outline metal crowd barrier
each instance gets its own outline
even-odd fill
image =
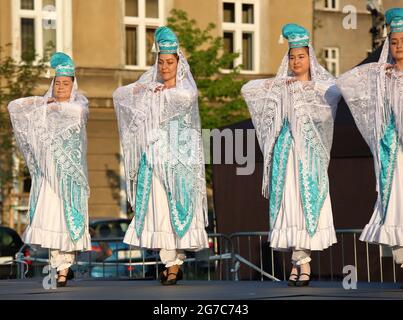
[[[212,242],[212,247],[196,253],[186,252],[183,269],[186,280],[232,280],[236,281],[245,280],[267,280],[278,281],[287,280],[291,265],[291,252],[274,251],[267,242],[269,232],[239,232],[228,236],[223,234],[215,233],[207,235]],[[343,267],[347,265],[354,266],[357,280],[371,282],[396,282],[396,268],[388,248],[359,241],[358,238],[362,230],[354,229],[338,229],[336,233],[338,242],[326,250],[311,253],[312,260],[311,265],[313,279],[334,281],[343,279]],[[142,278],[157,279],[159,274],[163,267],[158,254],[149,250],[138,250],[122,246],[122,238],[99,238],[91,240],[93,244],[108,243],[117,259],[97,261],[97,252],[91,251],[76,256],[75,272],[78,279],[103,279],[107,278],[134,279]],[[18,278],[25,278],[29,276],[29,271],[39,266],[39,269],[49,263],[48,257],[24,257],[23,246],[13,262],[18,266]]]
[[[158,255],[156,251],[141,249],[134,249],[126,245],[122,245],[123,238],[92,238],[93,247],[101,243],[107,243],[115,259],[110,260],[106,259],[101,261],[97,261],[98,252],[92,251],[76,254],[75,263],[73,267],[76,277],[80,279],[91,278],[103,279],[106,278],[124,278],[128,279],[139,278],[157,279],[163,267]],[[196,252],[186,251],[186,258],[184,261],[184,267],[185,279],[206,280],[221,280],[230,279],[230,275],[232,254],[232,248],[230,240],[226,235],[213,233],[208,235],[208,238],[212,240],[212,247]],[[25,245],[20,250],[13,262],[17,265],[18,271],[18,278],[24,278],[29,277],[29,270],[35,270],[35,276],[43,276],[41,273],[42,269],[49,264],[49,260],[50,252],[42,250],[42,257],[28,257],[24,256],[24,250],[31,247]],[[46,257],[43,256],[45,252]]]
[[[344,278],[343,268],[347,266],[353,266],[355,271],[355,276],[358,281],[375,282],[382,282],[386,281],[396,283],[397,279],[396,270],[396,265],[393,260],[391,249],[385,246],[363,242],[359,240],[362,229],[336,229],[337,243],[323,251],[312,251],[311,273],[314,279],[320,280],[339,281]],[[235,280],[253,280],[260,279],[262,282],[266,278],[275,281],[287,280],[292,267],[291,262],[291,252],[277,251],[273,250],[269,245],[268,240],[269,232],[240,232],[229,235],[234,247],[234,258],[236,269],[238,273]],[[240,265],[244,266],[243,271]]]

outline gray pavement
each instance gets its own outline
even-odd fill
[[[68,287],[51,290],[44,290],[40,279],[28,280],[6,280],[0,281],[0,300],[114,300],[219,300],[296,300],[343,300],[348,299],[403,300],[403,290],[401,284],[387,283],[358,283],[358,290],[343,290],[341,282],[324,282],[312,281],[310,287],[302,288],[288,287],[285,282],[257,281],[180,281],[177,286],[167,287],[160,285],[157,281],[137,280],[102,281],[98,280],[77,280],[69,281]]]

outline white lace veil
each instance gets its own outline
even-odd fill
[[[74,76],[74,81],[72,89],[70,96],[69,102],[73,102],[75,101],[78,94],[78,85],[77,80]],[[50,87],[49,88],[45,94],[44,97],[46,100],[53,97],[53,92],[54,84],[56,80],[56,78],[54,78],[51,83]]]
[[[300,165],[299,169],[300,177],[306,182],[308,176],[312,178],[311,183],[316,185],[319,191],[314,195],[319,197],[318,203],[319,207],[315,209],[316,204],[305,204],[307,223],[309,222],[309,231],[312,235],[316,230],[319,212],[328,191],[328,182],[327,171],[330,159],[330,152],[332,144],[334,119],[340,95],[335,85],[334,77],[319,64],[312,46],[309,44],[309,52],[311,81],[296,81],[289,67],[289,52],[286,53],[275,78],[270,79],[252,80],[242,88],[242,93],[248,105],[264,157],[264,166],[262,192],[265,197],[270,198],[270,203],[274,202],[277,209],[271,209],[271,224],[275,222],[278,206],[276,205],[282,201],[280,192],[270,192],[273,164],[274,158],[278,157],[279,153],[273,154],[277,139],[282,139],[280,132],[285,128],[291,134],[294,148]],[[279,171],[278,166],[275,172],[276,182],[281,181]],[[282,188],[281,183],[277,183],[276,188]]]
[[[128,199],[134,211],[137,188],[138,175],[142,156],[146,155],[147,161],[153,165],[153,171],[159,178],[174,201],[183,200],[183,194],[177,185],[178,177],[188,179],[188,185],[194,187],[192,191],[192,208],[185,221],[181,221],[177,231],[181,229],[186,231],[192,218],[192,212],[199,211],[204,213],[204,218],[207,224],[207,202],[205,180],[203,147],[201,136],[201,127],[198,106],[198,90],[187,61],[182,52],[178,51],[178,63],[176,77],[176,86],[170,89],[156,90],[164,84],[159,74],[157,54],[155,64],[134,83],[117,89],[114,94],[114,103],[117,116],[123,153]],[[187,131],[194,133],[188,143],[194,151],[190,159],[179,159],[178,153],[170,152],[170,141],[178,141],[178,136]],[[170,127],[173,123],[177,123],[179,132],[172,134]],[[140,224],[143,218],[138,219]]]
[[[387,63],[390,64],[395,64],[395,60],[394,60],[390,51],[390,43],[389,36],[387,36],[385,40],[381,54],[379,59],[378,62],[383,64]]]
[[[319,143],[323,148],[322,156],[329,160],[333,136],[333,124],[340,95],[334,83],[335,79],[326,69],[319,64],[313,46],[308,46],[309,52],[311,80],[305,83],[299,81],[286,85],[286,81],[293,78],[293,74],[289,67],[289,51],[285,54],[280,67],[268,90],[268,96],[278,97],[278,102],[281,106],[278,110],[277,118],[275,124],[277,135],[281,128],[285,117],[289,118],[293,134],[296,141],[296,147],[301,158],[310,159],[311,155],[307,153],[303,146],[306,139],[304,136],[304,127],[302,119],[304,113],[301,108],[298,112],[293,106],[305,102],[306,108],[305,115],[313,124],[312,115],[318,114],[324,123],[316,129],[316,135],[319,139]],[[329,109],[316,109],[314,106],[310,107],[309,104],[321,104],[329,106]],[[327,110],[331,113],[327,115]],[[319,115],[320,111],[324,115]],[[270,146],[275,142],[273,140]]]
[[[74,77],[74,81],[69,101],[71,103],[75,102],[79,103],[85,113],[88,115],[89,111],[88,103],[88,99],[79,91],[77,77]],[[45,97],[44,98],[46,102],[49,98],[53,97],[53,90],[56,77],[52,80],[52,81],[50,86],[43,97]]]
[[[13,101],[9,105],[9,109],[17,144],[25,159],[32,178],[32,184],[30,196],[30,212],[31,223],[41,187],[46,180],[54,191],[59,195],[64,207],[67,226],[73,241],[79,240],[85,231],[88,214],[88,201],[89,191],[86,154],[87,145],[86,124],[88,113],[88,101],[84,96],[77,93],[77,84],[75,80],[69,102],[63,103],[48,104],[48,98],[52,96],[54,80],[44,97],[33,97],[23,98]]]
[[[309,44],[308,49],[309,53],[310,65],[311,80],[316,81],[320,80],[325,81],[334,80],[334,76],[329,73],[325,68],[320,65],[318,61],[314,50],[311,44]],[[292,72],[289,67],[289,53],[287,52],[283,58],[280,66],[276,74],[276,78],[285,78],[293,76]]]
[[[386,131],[390,126],[392,113],[394,115],[395,125],[401,144],[403,141],[403,101],[402,96],[403,88],[401,80],[399,80],[399,72],[393,69],[387,70],[389,64],[396,64],[391,54],[389,36],[385,40],[378,62],[361,65],[345,73],[337,79],[337,84],[341,91],[351,111],[357,126],[369,147],[374,157],[374,162],[377,181],[376,187],[378,192],[380,191],[380,175],[382,160],[380,142],[385,136]]]

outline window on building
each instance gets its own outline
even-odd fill
[[[125,0],[125,16],[130,17],[138,17],[138,0]]]
[[[253,34],[251,33],[243,33],[242,44],[242,61],[243,69],[246,70],[253,70]]]
[[[245,23],[249,23],[253,24],[254,22],[254,5],[252,4],[242,4],[242,22]]]
[[[223,16],[223,26],[222,24],[224,43],[224,51],[238,53],[241,55],[236,60],[227,67],[230,69],[241,65],[241,72],[258,72],[257,67],[259,48],[258,49],[259,42],[257,37],[259,25],[257,19],[259,1],[255,0],[230,0],[222,2]]]
[[[35,55],[35,19],[22,18],[20,19],[21,25],[21,56],[23,60],[28,60],[30,59],[30,55]]]
[[[158,18],[159,14],[159,0],[146,0],[146,17],[149,18]]]
[[[149,66],[153,65],[155,62],[155,53],[152,52],[152,48],[154,43],[154,35],[157,28],[155,27],[148,27],[146,30],[146,64]]]
[[[324,57],[326,64],[326,68],[329,72],[335,76],[339,76],[339,48],[324,48]]]
[[[164,24],[163,9],[163,0],[125,0],[125,25],[126,35],[125,33],[126,41],[125,40],[126,48],[125,50],[126,54],[126,67],[133,68],[145,69],[149,66],[153,65],[155,61],[155,55],[151,52],[154,40],[154,34],[156,29],[160,26]]]
[[[126,25],[126,64],[129,65],[137,65],[137,27],[135,26]]]
[[[13,55],[18,59],[28,60],[32,59],[36,56],[40,57],[46,53],[50,54],[56,51],[63,51],[70,54],[71,44],[71,0],[14,0],[12,4],[13,38]]]
[[[223,5],[223,21],[226,22],[232,23],[235,22],[235,5],[234,3],[230,3],[224,2]]]
[[[338,10],[339,6],[339,0],[324,0],[324,9],[329,10]]]
[[[34,0],[21,0],[21,3],[20,8],[23,10],[32,10],[36,9],[34,7]]]
[[[233,32],[224,32],[224,50],[226,53],[230,53],[234,52],[234,36]],[[235,68],[234,67],[234,63],[232,62],[226,67],[229,69]]]

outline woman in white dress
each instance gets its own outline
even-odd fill
[[[395,262],[403,267],[403,8],[394,8],[386,11],[386,21],[390,29],[390,33],[384,44],[383,50],[379,62],[367,64],[355,68],[345,73],[338,79],[337,84],[353,115],[356,123],[360,131],[370,148],[374,158],[374,164],[377,184],[378,197],[371,220],[365,227],[361,235],[360,240],[371,243],[386,245],[392,249]]]
[[[282,34],[289,42],[289,51],[285,56],[275,78],[249,81],[242,89],[242,94],[248,105],[264,157],[263,194],[270,202],[270,231],[269,238],[270,246],[276,250],[283,251],[292,250],[292,267],[288,285],[293,286],[309,286],[310,276],[310,255],[313,250],[323,250],[337,242],[333,222],[327,170],[329,162],[333,135],[333,123],[340,95],[334,84],[334,78],[322,67],[318,64],[313,48],[309,43],[309,32],[302,27],[294,24],[288,24],[283,27]]]
[[[50,249],[50,263],[52,268],[56,268],[58,273],[57,286],[64,286],[73,275],[70,269],[75,259],[75,252],[91,250],[91,241],[88,228],[88,203],[89,189],[87,175],[86,148],[86,125],[88,113],[88,101],[84,96],[78,93],[74,64],[71,58],[63,53],[55,53],[51,59],[51,65],[56,71],[56,75],[48,91],[44,97],[34,97],[22,98],[11,102],[8,107],[17,144],[24,157],[32,179],[29,206],[29,217],[30,223],[23,235],[24,242],[31,245],[35,245]]]
[[[127,186],[127,195],[134,212],[134,217],[125,235],[124,242],[138,248],[160,249],[160,258],[166,269],[160,274],[160,282],[165,285],[173,285],[182,278],[181,266],[185,257],[184,250],[196,251],[208,247],[207,233],[204,228],[208,225],[207,214],[207,204],[202,141],[198,104],[198,91],[187,62],[179,47],[177,36],[168,27],[159,27],[155,33],[155,46],[157,57],[155,65],[135,83],[117,89],[114,94],[114,103],[118,121],[122,148]]]

